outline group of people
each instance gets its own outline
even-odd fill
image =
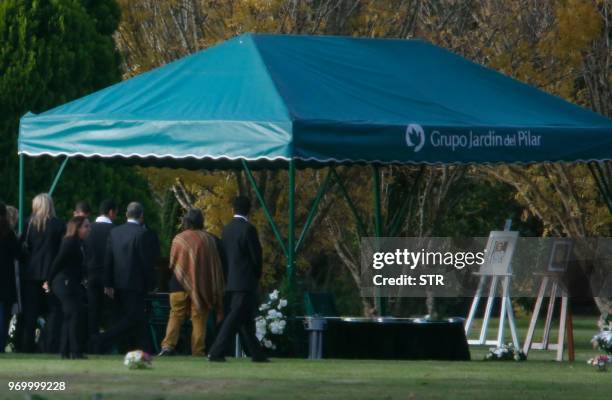
[[[127,207],[125,224],[114,226],[119,210],[114,200],[101,202],[99,215],[92,224],[89,220],[90,208],[83,202],[78,203],[70,220],[66,224],[56,216],[52,197],[43,193],[33,198],[31,215],[25,222],[23,231],[18,238],[15,229],[15,210],[0,202],[0,320],[0,351],[4,351],[12,310],[17,310],[18,318],[17,350],[21,352],[59,352],[63,358],[80,359],[87,353],[104,353],[121,343],[128,349],[143,348],[145,344],[147,319],[146,296],[155,289],[154,268],[160,253],[160,243],[156,234],[144,224],[144,208],[139,202],[132,202]],[[224,227],[221,239],[204,230],[204,214],[198,209],[188,210],[182,220],[182,230],[172,241],[169,263],[171,274],[169,285],[170,314],[159,356],[174,355],[184,320],[190,315],[192,324],[191,349],[194,356],[204,356],[206,329],[209,314],[213,313],[219,328],[216,338],[208,353],[208,361],[224,361],[226,349],[238,332],[254,362],[268,361],[255,334],[258,283],[262,273],[262,252],[256,228],[249,222],[250,200],[240,195],[233,202],[234,218]],[[110,307],[114,316],[112,323],[103,323]]]

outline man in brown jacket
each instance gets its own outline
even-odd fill
[[[201,211],[197,209],[190,209],[183,219],[183,226],[184,230],[173,239],[169,266],[173,273],[170,283],[170,305],[171,309],[165,337],[161,344],[162,348],[160,356],[173,355],[179,336],[181,327],[187,315],[191,314],[192,329],[191,348],[193,356],[203,356],[206,331],[206,324],[209,312],[214,311],[219,322],[223,317],[222,304],[224,289],[223,272],[219,253],[214,236],[204,230],[204,219]]]

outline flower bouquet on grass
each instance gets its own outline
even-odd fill
[[[526,360],[526,356],[522,350],[516,348],[512,343],[508,343],[507,345],[503,345],[499,347],[495,348],[490,348],[489,351],[485,357],[485,361],[510,361],[508,360],[522,361]]]
[[[151,355],[141,350],[134,350],[136,351],[131,351],[127,353],[124,359],[124,365],[131,369],[144,369],[152,367],[152,359]]]
[[[612,356],[604,355],[599,355],[599,356],[592,358],[587,361],[588,364],[593,366],[596,367],[598,371],[603,372],[607,371],[607,366],[608,364],[612,364]]]
[[[604,351],[609,354],[612,354],[612,331],[607,330],[603,330],[592,338],[591,342],[595,349],[600,349]],[[595,367],[602,372],[607,371],[608,364],[612,364],[612,356],[608,355],[599,355],[599,356],[589,359],[587,363]]]
[[[273,336],[280,336],[284,333],[286,326],[286,317],[282,311],[287,305],[287,300],[279,296],[279,290],[275,290],[269,294],[267,301],[259,306],[260,315],[255,319],[256,327],[256,336],[265,348],[273,350],[276,349],[276,345],[273,340]]]

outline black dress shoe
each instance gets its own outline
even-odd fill
[[[224,362],[226,361],[225,357],[214,357],[209,355],[207,358],[209,362]]]
[[[163,348],[158,355],[159,357],[168,356],[172,356],[176,355],[176,351],[172,348]]]
[[[266,357],[261,357],[259,358],[254,358],[253,357],[252,362],[261,363],[266,363],[271,361]]]
[[[70,358],[74,360],[75,359],[87,359],[87,357],[81,353],[72,353],[70,356]]]
[[[61,359],[69,359],[70,357],[71,356],[67,353],[62,353],[61,355]]]

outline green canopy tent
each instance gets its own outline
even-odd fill
[[[521,163],[567,161],[603,161],[612,159],[612,120],[548,94],[420,40],[372,39],[346,37],[245,34],[38,115],[28,114],[21,119],[18,146],[20,158],[20,213],[23,209],[23,156],[66,157],[51,187],[52,192],[69,157],[122,159],[145,165],[209,168],[244,168],[287,259],[289,277],[293,277],[293,260],[333,174],[333,164],[367,163],[373,166],[376,237],[382,235],[380,201],[379,166],[385,164],[436,163]],[[253,179],[251,168],[287,168],[289,173],[289,221],[286,241],[282,238]],[[317,194],[299,240],[295,241],[294,212],[295,166],[331,166],[328,175]],[[605,195],[610,194],[605,180],[597,179]]]

